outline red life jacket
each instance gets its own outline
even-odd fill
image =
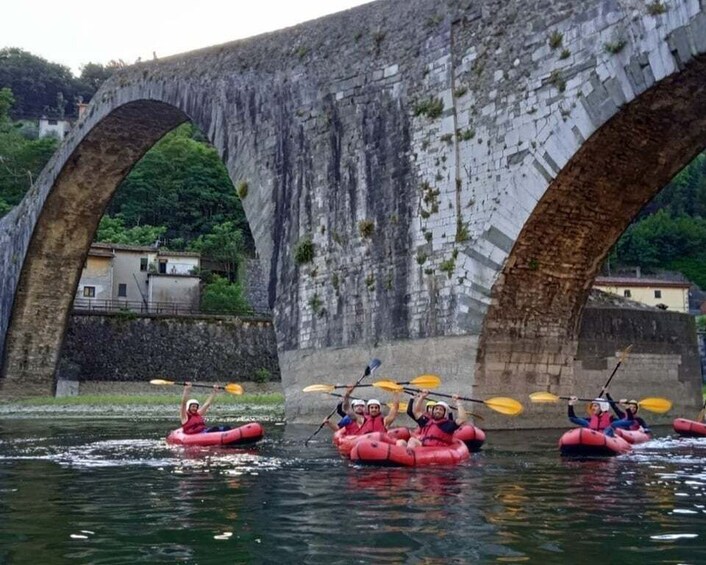
[[[373,418],[367,414],[364,421],[356,435],[361,435],[373,432],[382,432],[386,434],[387,430],[384,424],[384,419],[381,414]]]
[[[602,412],[599,416],[595,415],[592,415],[589,421],[589,429],[600,431],[602,431],[610,426],[611,422],[611,414],[608,412]]]
[[[203,432],[206,428],[204,418],[197,412],[195,413],[187,413],[188,419],[186,423],[182,425],[182,429],[185,434],[194,434]]]
[[[419,438],[421,441],[423,446],[449,446],[453,441],[453,434],[445,432],[440,426],[449,421],[446,417],[440,420],[434,420],[430,418],[429,420],[422,430]]]
[[[352,419],[351,422],[344,426],[345,431],[345,435],[358,435],[360,434],[360,430],[361,428],[355,419]]]

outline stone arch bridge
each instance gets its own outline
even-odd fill
[[[244,206],[268,280],[289,416],[302,418],[329,399],[302,399],[301,387],[312,382],[346,382],[358,376],[371,355],[384,359],[382,375],[400,379],[427,372],[441,373],[449,389],[478,394],[520,394],[538,388],[589,394],[601,385],[622,346],[615,326],[626,325],[638,343],[624,378],[640,378],[691,408],[696,406],[698,362],[694,352],[693,323],[676,314],[639,313],[628,322],[585,315],[590,286],[608,251],[639,210],[706,144],[706,9],[700,0],[446,0],[379,0],[363,6],[285,30],[124,69],[106,83],[22,203],[0,222],[0,331],[4,341],[2,385],[6,393],[50,391],[72,299],[96,226],[117,185],[154,142],[183,121],[191,120],[206,133],[219,152],[235,185],[247,186]],[[586,323],[594,324],[592,339],[581,340]]]

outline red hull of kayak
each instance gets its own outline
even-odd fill
[[[688,420],[683,418],[678,418],[673,421],[673,429],[679,434],[686,437],[702,437],[706,436],[706,424],[692,420]]]
[[[652,438],[651,434],[646,433],[642,431],[636,430],[625,430],[618,428],[615,431],[616,436],[618,436],[625,440],[629,443],[634,445],[644,443],[651,440]]]
[[[610,437],[600,432],[586,428],[575,428],[564,433],[559,440],[559,447],[562,455],[573,456],[613,456],[631,451],[631,445],[625,440],[619,437]]]
[[[363,439],[354,445],[350,455],[352,461],[373,465],[413,467],[422,466],[456,465],[469,458],[470,454],[466,445],[461,439],[455,439],[449,447],[419,447],[412,449],[401,447],[380,441],[374,441]]]
[[[264,430],[260,423],[248,423],[248,424],[229,430],[222,432],[211,432],[192,434],[184,434],[181,427],[172,431],[167,437],[167,443],[178,445],[195,446],[234,446],[251,444],[261,439],[264,435]]]
[[[346,435],[345,430],[341,429],[334,434],[333,441],[342,455],[348,458],[354,445],[363,438],[394,444],[398,439],[408,440],[410,437],[410,431],[406,428],[401,427],[390,429],[387,433],[377,432],[373,432],[368,434],[358,435]]]

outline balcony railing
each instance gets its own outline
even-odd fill
[[[271,312],[256,312],[251,310],[243,311],[234,311],[223,309],[219,311],[207,310],[197,307],[190,303],[135,301],[116,299],[105,299],[75,298],[73,304],[74,311],[105,312],[131,312],[145,314],[184,315],[200,315],[198,314],[252,316],[272,318]]]

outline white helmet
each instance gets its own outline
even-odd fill
[[[189,399],[186,403],[186,409],[189,410],[191,405],[196,403],[197,407],[200,405],[198,400],[194,399]]]
[[[598,405],[601,412],[608,412],[610,409],[610,404],[605,399],[601,398],[597,398],[592,401],[592,404],[596,404]]]
[[[444,416],[448,417],[448,416],[450,413],[450,406],[446,402],[440,401],[438,402],[437,402],[435,406],[440,406],[444,407],[445,411]],[[432,409],[433,411],[433,406]]]
[[[381,404],[379,400],[375,399],[371,399],[367,401],[367,405],[368,409],[371,405],[376,405],[381,408]]]
[[[361,399],[355,399],[351,401],[351,406],[354,407],[358,405],[366,406],[365,405],[365,401]]]

